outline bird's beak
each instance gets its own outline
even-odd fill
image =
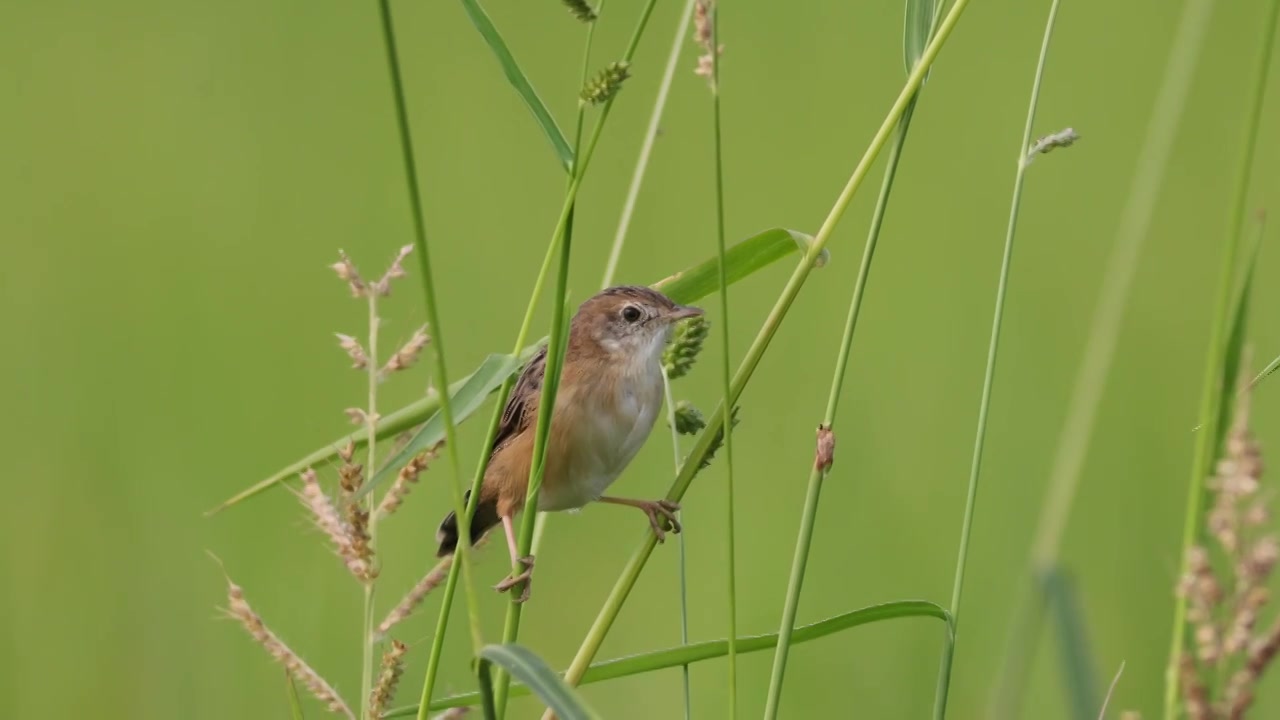
[[[667,317],[672,322],[694,317],[702,316],[705,312],[700,308],[689,306],[678,306],[670,312]]]

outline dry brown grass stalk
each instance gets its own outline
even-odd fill
[[[370,564],[358,554],[350,527],[342,519],[319,485],[315,472],[309,468],[300,474],[303,484],[301,496],[304,503],[311,511],[317,526],[331,539],[344,563],[354,576],[366,583],[375,576]]]
[[[402,642],[393,640],[390,647],[383,655],[378,681],[369,698],[369,709],[371,718],[381,718],[394,697],[396,688],[404,669],[404,657],[407,651],[407,646]]]
[[[270,630],[259,615],[252,609],[245,599],[243,589],[228,578],[228,615],[238,621],[248,632],[276,661],[280,663],[319,700],[324,703],[329,710],[354,720],[355,716],[336,690]]]

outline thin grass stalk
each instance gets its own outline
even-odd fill
[[[1280,366],[1280,355],[1274,359],[1261,371],[1253,379],[1250,384],[1250,388],[1256,387],[1261,381],[1276,371]]]
[[[365,718],[369,717],[369,705],[367,701],[373,688],[373,662],[376,639],[374,628],[374,598],[377,574],[371,573],[364,585],[362,616],[362,681],[360,699],[360,717]],[[367,366],[368,385],[367,408],[364,416],[369,437],[375,437],[377,416],[377,391],[379,371],[378,336],[380,321],[377,312],[378,291],[370,286],[367,296],[368,315]],[[370,545],[377,549],[377,527],[378,517],[372,492],[365,501],[369,511],[368,528]],[[368,442],[367,447],[367,468],[376,468],[376,442]]]
[[[612,286],[641,186],[648,168],[649,160],[657,136],[669,93],[678,64],[686,34],[692,17],[696,0],[686,0],[670,51],[639,153],[605,269],[602,282],[602,289]]]
[[[518,354],[526,343],[543,283],[567,225],[582,178],[585,174],[615,98],[611,98],[603,107],[584,152],[575,152],[575,160],[561,213],[550,242],[514,346],[513,354]],[[450,569],[449,577],[445,585],[441,608],[427,668],[420,708],[426,708],[435,685],[442,653],[444,635],[456,587],[458,570],[456,562]],[[497,394],[496,402],[471,488],[470,500],[464,512],[458,515],[463,525],[468,527],[479,497],[479,491],[489,459],[489,449],[496,437],[503,410],[515,381],[514,376],[504,381]],[[624,60],[629,62],[632,58],[657,0],[648,0],[624,56]],[[424,709],[419,720],[426,720]]]
[[[718,19],[719,2],[711,2],[708,12],[711,29],[710,57],[711,61],[711,87],[713,118],[715,187],[720,294],[722,357],[722,388],[724,405],[730,408],[731,384],[730,310],[726,262],[726,242],[723,177],[723,166]],[[726,473],[726,509],[728,648],[727,658],[729,699],[728,714],[730,719],[737,718],[737,634],[735,500],[732,429],[733,422],[724,424],[723,442]]]
[[[421,272],[427,318],[432,329],[436,386],[446,390],[440,393],[440,410],[445,423],[446,441],[453,481],[455,512],[462,513],[464,509],[457,451],[456,427],[450,400],[443,327],[439,315],[418,180],[411,134],[389,0],[379,0],[383,37],[393,87],[399,136],[414,227],[414,242]],[[454,567],[461,566],[470,622],[470,632],[474,653],[483,646],[477,598],[471,575],[468,538],[459,542]],[[369,445],[371,449],[375,444],[371,434]]]
[[[904,112],[889,153],[880,191],[873,213],[863,255],[856,278],[822,425],[832,431],[849,358],[852,342],[864,295],[871,264],[915,104],[914,98]],[[777,718],[786,665],[797,614],[799,598],[809,555],[821,488],[828,474],[829,468],[815,462],[809,476],[805,502],[787,589],[772,669],[764,718]]]
[[[736,402],[819,257],[880,152],[884,147],[928,71],[969,4],[969,0],[957,0],[943,20],[922,56],[919,64],[909,75],[905,84],[835,202],[825,221],[791,276],[736,372],[731,388],[731,401]],[[611,627],[656,544],[656,538],[647,529],[644,539],[627,563],[566,673],[566,681],[572,686],[579,682]],[[667,499],[678,501],[687,489],[700,462],[705,458],[714,437],[726,419],[726,406],[722,403],[708,417],[707,424],[668,493]],[[553,716],[546,714],[544,720]]]
[[[939,720],[945,717],[955,646],[968,550],[976,507],[976,502],[1000,336],[1007,293],[1015,235],[1027,168],[1027,154],[1031,145],[1034,122],[1050,43],[1061,0],[1052,0],[1048,14],[1031,92],[1026,121],[1019,151],[1010,211],[997,289],[994,314],[988,350],[965,508],[950,608],[954,623],[952,640],[944,648],[935,697],[934,717]]]
[[[682,645],[687,645],[689,641],[688,628],[688,603],[686,541],[687,528],[677,535],[678,548],[679,584],[681,613],[680,624],[680,640]],[[671,432],[675,473],[679,473],[681,466],[681,453],[679,435],[676,424],[675,402],[671,387],[671,382],[664,366],[663,371],[665,402],[667,407],[667,417]],[[681,666],[685,720],[691,720],[691,687],[688,663]],[[684,508],[676,511],[678,521],[684,526]]]
[[[573,206],[571,206],[562,236],[553,241],[559,248],[559,262],[553,315],[549,337],[546,370],[535,431],[535,440],[519,541],[522,556],[532,554],[532,540],[524,542],[525,526],[530,525],[536,530],[542,515],[536,510],[552,414],[555,404],[567,340],[567,329],[564,322],[573,222]],[[522,608],[512,589],[512,602],[508,604],[504,623],[503,644],[514,643],[518,637]],[[496,670],[494,693],[495,710],[499,718],[505,717],[511,675],[499,666]],[[582,60],[581,82],[585,84],[590,76],[592,50],[596,21],[588,25]],[[580,102],[576,118],[573,148],[576,157],[580,147],[586,104]],[[570,186],[577,178],[576,163],[569,178]],[[605,3],[601,0],[595,9],[598,17]],[[516,564],[511,572],[519,572],[521,568]]]
[[[1060,546],[1074,502],[1097,413],[1119,337],[1123,315],[1183,111],[1203,44],[1214,0],[1188,0],[1184,4],[1146,132],[1113,247],[1108,260],[1088,338],[1059,441],[1030,554],[1029,570],[1012,611],[1002,666],[991,701],[991,717],[996,720],[1021,716],[1022,694],[1027,687],[1046,600],[1040,578],[1057,566]]]
[[[1196,544],[1205,526],[1203,521],[1205,489],[1204,485],[1221,444],[1219,416],[1223,393],[1230,390],[1222,387],[1227,335],[1239,255],[1249,181],[1251,177],[1277,22],[1280,17],[1280,0],[1272,0],[1268,5],[1254,76],[1235,185],[1227,220],[1227,233],[1220,271],[1218,292],[1208,343],[1208,355],[1202,384],[1200,404],[1200,427],[1194,452],[1185,513],[1179,573],[1185,572],[1190,548]],[[1186,644],[1188,601],[1181,593],[1175,603],[1169,662],[1166,673],[1163,718],[1172,720],[1177,713],[1179,690],[1179,662]]]

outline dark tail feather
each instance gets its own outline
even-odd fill
[[[482,499],[477,505],[471,522],[470,533],[470,542],[473,543],[481,537],[491,528],[500,522],[496,501],[487,501]],[[439,543],[436,557],[443,557],[453,554],[459,540],[459,531],[457,518],[455,512],[449,512],[440,525],[436,536]],[[469,501],[469,490],[464,496],[464,505]]]

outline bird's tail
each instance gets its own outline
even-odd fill
[[[470,524],[470,542],[474,543],[490,529],[500,522],[496,500],[486,500],[482,498],[477,505]],[[440,525],[436,536],[439,546],[436,557],[443,557],[453,554],[459,540],[459,533],[458,522],[455,512],[449,512]],[[469,501],[470,491],[464,495],[464,505]]]

